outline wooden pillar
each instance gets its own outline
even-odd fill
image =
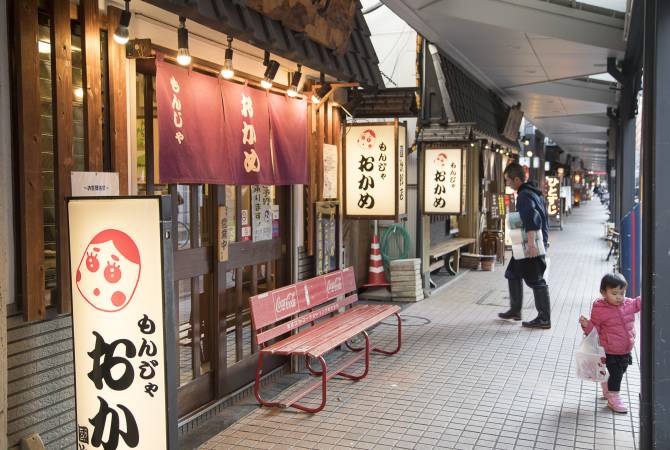
[[[121,10],[110,6],[107,13],[108,33],[107,37],[108,55],[109,91],[110,125],[110,142],[112,171],[119,173],[119,186],[121,195],[127,195],[129,191],[129,182],[127,120],[127,94],[126,71],[127,63],[125,55],[125,46],[117,44],[113,38],[113,32],[120,21]]]
[[[57,266],[58,309],[60,313],[71,313],[71,300],[67,209],[65,199],[71,194],[70,181],[70,174],[74,166],[73,146],[72,79],[72,71],[71,28],[70,21],[69,0],[51,0],[51,41],[54,45],[54,59],[52,65],[52,79],[54,83],[53,105],[55,156],[55,205],[57,221]]]
[[[0,132],[5,138],[0,144],[0,179],[3,184],[0,196],[0,207],[4,212],[0,217],[0,381],[0,434],[0,449],[8,448],[7,441],[7,322],[6,305],[9,299],[9,284],[10,280],[9,269],[9,262],[14,256],[9,247],[11,227],[11,206],[7,203],[11,202],[12,179],[11,174],[11,131],[9,94],[10,90],[9,62],[7,45],[0,46]],[[7,0],[0,0],[0,42],[9,42],[7,18]]]
[[[101,53],[100,30],[100,16],[97,0],[80,0],[80,15],[82,27],[83,80],[84,92],[84,128],[86,147],[85,153],[86,171],[103,171],[103,147],[102,128],[103,124],[102,105]]]
[[[42,200],[42,168],[40,138],[40,121],[36,119],[40,116],[41,103],[39,93],[39,59],[37,43],[38,31],[38,0],[26,0],[14,3],[14,13],[16,60],[15,68],[17,84],[17,125],[18,135],[15,140],[18,145],[19,186],[21,262],[19,268],[22,272],[22,307],[24,319],[28,321],[45,319],[45,292],[44,243]]]

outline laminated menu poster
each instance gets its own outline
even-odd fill
[[[518,212],[511,212],[506,217],[506,235],[510,242],[511,242],[513,257],[518,260],[527,258],[528,235],[523,226],[521,218]],[[538,250],[538,256],[545,255],[546,251],[543,242],[541,229],[536,232],[535,244]]]

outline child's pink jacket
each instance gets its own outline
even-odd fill
[[[604,298],[597,299],[593,304],[591,313],[591,317],[587,325],[583,329],[586,334],[590,333],[594,326],[597,330],[599,335],[600,343],[607,354],[619,355],[623,355],[631,352],[634,346],[635,340],[635,314],[640,311],[641,305],[641,297],[634,298],[636,299],[626,298],[621,306],[615,306],[606,302]]]

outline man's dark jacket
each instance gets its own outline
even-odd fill
[[[542,193],[534,182],[528,182],[521,185],[518,192],[516,208],[520,215],[525,231],[536,231],[541,230],[542,232],[545,249],[548,245],[548,222],[546,204]]]

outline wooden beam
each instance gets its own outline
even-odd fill
[[[115,42],[113,38],[113,31],[120,21],[121,9],[110,6],[107,13],[108,45],[109,90],[110,124],[110,143],[112,170],[119,173],[119,179],[120,195],[128,195],[128,176],[129,172],[128,157],[127,122],[126,95],[127,90],[126,81],[126,70],[127,64],[125,54],[125,47]]]
[[[71,313],[71,281],[70,276],[67,210],[65,200],[71,193],[70,175],[74,165],[73,147],[72,64],[70,12],[70,0],[51,0],[51,41],[54,46],[54,59],[52,63],[52,80],[54,80],[53,107],[55,155],[55,205],[57,225],[56,229],[57,255],[57,272],[58,312],[63,313]]]
[[[103,171],[103,143],[102,130],[103,124],[102,101],[101,57],[100,24],[100,16],[97,0],[80,0],[80,15],[82,27],[83,80],[84,92],[84,115],[85,151],[85,165],[87,171]]]
[[[15,15],[14,19],[17,29],[16,57],[17,107],[17,131],[19,174],[21,270],[22,276],[22,307],[24,319],[30,321],[45,319],[45,294],[44,239],[42,201],[42,169],[40,139],[40,118],[41,105],[39,91],[39,55],[36,43],[38,39],[38,0],[27,0],[15,3]]]

